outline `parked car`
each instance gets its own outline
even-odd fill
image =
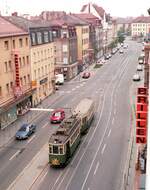
[[[64,82],[64,75],[62,74],[56,74],[55,77],[55,84],[58,85],[62,85]]]
[[[50,117],[50,122],[53,123],[61,123],[65,118],[65,113],[64,109],[55,109],[57,110],[53,111]]]
[[[143,70],[142,65],[138,65],[137,67],[137,71],[142,71]]]
[[[105,56],[104,54],[104,59],[107,60],[110,58],[109,55],[110,54],[106,54]]]
[[[120,54],[123,54],[123,50],[121,48],[119,51]]]
[[[23,124],[17,132],[15,136],[17,140],[18,139],[19,140],[26,139],[33,134],[36,130],[36,125],[32,124],[28,124],[26,123],[24,124]]]
[[[133,81],[140,81],[140,76],[138,74],[134,74],[133,77]]]
[[[142,59],[140,59],[138,60],[139,64],[143,64],[144,60]]]
[[[84,72],[82,76],[82,78],[86,79],[90,77],[90,72]]]

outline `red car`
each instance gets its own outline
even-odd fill
[[[84,72],[82,76],[82,78],[86,79],[90,77],[90,72]]]
[[[51,123],[61,123],[61,121],[63,121],[65,117],[65,113],[63,109],[59,109],[55,110],[53,113],[52,111],[52,116],[51,114],[50,119]]]

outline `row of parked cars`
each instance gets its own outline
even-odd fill
[[[144,53],[142,53],[139,57],[138,59],[137,72],[143,71],[144,57]],[[133,81],[140,81],[141,79],[140,75],[138,74],[140,73],[135,73],[133,76]],[[143,52],[143,49],[142,50]]]

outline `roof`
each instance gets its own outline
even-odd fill
[[[78,18],[72,14],[68,14],[63,16],[62,15],[61,19],[57,19],[53,20],[50,21],[51,25],[56,26],[61,26],[66,24],[67,25],[75,26],[76,25],[86,25],[89,23],[87,22],[82,19]]]
[[[81,119],[75,115],[72,115],[72,116],[66,119],[62,122],[57,130],[54,134],[52,134],[49,140],[49,143],[56,144],[62,144],[66,142],[71,135],[72,134],[73,134],[75,130],[79,127],[80,127],[80,125]]]
[[[147,16],[141,16],[136,18],[131,22],[134,23],[150,23],[150,16],[145,17]]]
[[[26,31],[16,26],[8,21],[3,17],[0,16],[0,37],[6,37],[11,36],[24,35],[28,34]]]
[[[100,19],[92,14],[90,13],[80,13],[78,14],[72,14],[75,16],[91,24],[98,24],[98,22],[97,22],[98,20],[100,25]]]
[[[105,17],[104,16],[105,10],[101,7],[97,6],[99,5],[88,3],[90,4],[83,5],[82,10],[81,8],[81,12],[84,12],[86,8],[92,5],[101,18]],[[89,10],[90,12],[90,9]]]
[[[122,17],[117,17],[116,19],[115,17],[117,24],[131,24],[134,18],[132,17],[120,18]]]
[[[94,101],[92,99],[88,98],[85,98],[81,100],[74,110],[75,115],[76,114],[79,114],[83,116],[87,114],[91,108],[92,107],[94,107]]]
[[[48,24],[45,20],[44,22],[40,21],[36,21],[35,23],[35,21],[31,21],[25,18],[17,16],[6,16],[5,19],[6,19],[10,22],[18,26],[27,31],[30,29],[28,28],[34,28],[43,27],[47,27],[51,24]]]

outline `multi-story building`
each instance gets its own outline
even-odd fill
[[[30,36],[30,45],[31,65],[31,73],[32,87],[34,90],[34,92],[32,96],[32,105],[35,106],[51,94],[54,90],[54,82],[55,84],[54,75],[54,45],[52,35],[52,31],[49,23],[38,21],[36,21],[36,23],[30,21],[22,17],[15,16],[7,17],[7,19],[11,22],[24,29],[24,30],[29,32]]]
[[[102,44],[103,34],[102,25],[100,19],[92,14],[90,13],[81,13],[79,14],[72,14],[75,16],[89,23],[89,56],[90,62],[94,59],[98,59],[102,56],[102,52],[103,42]]]
[[[133,38],[136,37],[147,37],[148,33],[149,33],[150,25],[150,16],[142,16],[138,17],[132,21],[131,28],[131,34]]]
[[[32,90],[31,81],[31,69],[29,41],[29,33],[5,20],[3,17],[0,17],[0,54],[0,68],[1,66],[0,75],[0,128],[4,128],[17,119],[17,116],[26,112],[31,105]]]
[[[77,38],[76,29],[74,25],[67,20],[66,15],[60,19],[53,20],[50,22],[52,27],[53,34],[55,45],[55,50],[54,48],[55,56],[55,73],[62,73],[64,76],[65,80],[69,80],[77,75],[78,71],[77,49]]]
[[[73,24],[75,25],[77,36],[77,49],[78,55],[77,53],[79,65],[78,66],[79,72],[83,69],[87,67],[89,63],[90,59],[89,61],[89,36],[90,38],[89,33],[89,23],[77,17],[72,14],[68,15],[66,16],[68,16],[68,20]]]
[[[89,3],[85,5],[84,4],[81,10],[82,13],[91,13],[100,19],[102,25],[103,31],[103,53],[106,53],[108,49],[108,48],[111,43],[113,39],[112,24],[112,19],[109,14],[107,14],[103,8],[97,5],[92,3]]]
[[[116,18],[115,18],[117,26],[117,31],[121,31],[125,33],[126,34],[130,35],[131,33],[131,25],[132,21],[134,18],[133,17],[129,17],[123,18],[118,17]]]

